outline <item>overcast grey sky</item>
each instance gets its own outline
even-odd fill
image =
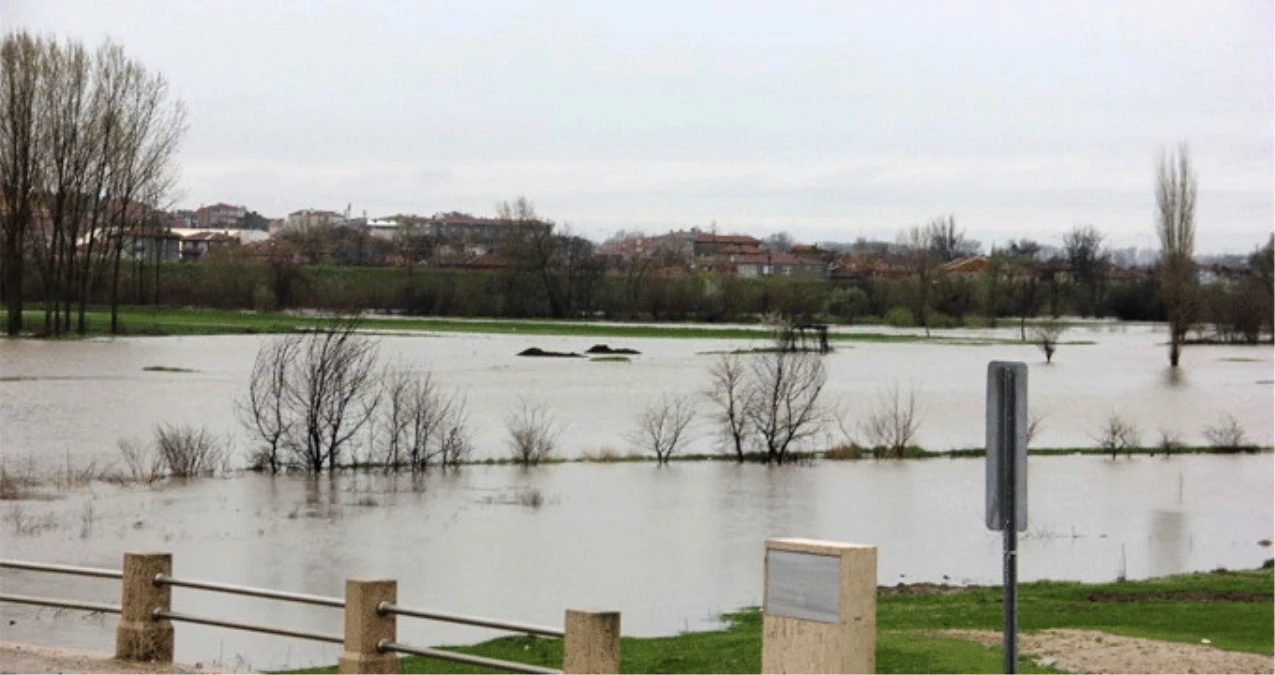
[[[1026,235],[1055,245],[1073,224],[1094,224],[1117,246],[1153,247],[1153,173],[1160,148],[1188,141],[1200,176],[1197,250],[1244,252],[1265,241],[1275,222],[1275,21],[1270,0],[1232,1],[792,2],[460,2],[235,2],[0,0],[0,26],[34,30],[95,45],[108,36],[169,80],[190,109],[190,129],[182,151],[181,205],[238,202],[274,218],[307,206],[380,215],[460,210],[489,215],[496,201],[526,194],[544,214],[598,240],[621,228],[659,232],[696,225],[762,235],[786,229],[801,241],[893,238],[901,228],[946,213],[983,244]]]

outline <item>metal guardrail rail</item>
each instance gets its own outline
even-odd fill
[[[344,640],[343,636],[330,634],[284,629],[261,625],[237,622],[157,609],[152,612],[152,618],[213,626],[317,641],[338,644],[342,644]]]
[[[377,606],[377,612],[382,615],[396,615],[497,629],[544,637],[557,638],[563,638],[565,634],[564,630],[555,628],[500,620],[405,607],[394,604],[382,602]]]
[[[106,569],[54,564],[36,563],[7,559],[0,559],[0,568],[47,572],[52,573],[114,579],[122,579],[122,571]]]
[[[434,649],[417,647],[400,643],[384,641],[377,645],[378,650],[382,652],[396,652],[473,665],[510,671],[516,673],[552,673],[559,674],[564,671],[520,663],[470,655]]]
[[[119,614],[123,611],[119,605],[53,598],[43,598],[39,597],[9,594],[0,594],[0,601],[14,603],[53,607],[67,609],[72,609],[113,614]]]
[[[203,590],[307,604],[337,608],[342,608],[346,605],[344,599],[340,598],[299,593],[276,591],[268,589],[183,579],[160,574],[155,577],[154,582],[155,586],[165,586],[182,587]]]
[[[382,601],[376,608],[377,614],[382,616],[391,615],[417,618],[489,628],[550,638],[564,638],[566,632],[561,629],[509,621],[406,607]],[[390,651],[508,671],[516,673],[563,673],[559,670],[515,662],[470,655],[394,642],[383,641],[376,646],[379,652]]]
[[[51,598],[3,593],[0,597],[0,601],[14,603],[114,614],[119,614],[123,611],[120,605],[59,598]],[[122,579],[122,572],[106,569],[54,564],[28,562],[8,559],[0,559],[0,568],[110,579]]]

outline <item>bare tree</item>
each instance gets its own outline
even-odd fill
[[[1157,205],[1157,231],[1161,244],[1161,297],[1167,311],[1170,331],[1170,365],[1175,368],[1179,365],[1181,350],[1188,329],[1193,321],[1197,295],[1194,265],[1195,213],[1197,182],[1187,147],[1183,143],[1174,158],[1163,152],[1159,160],[1155,193]]]
[[[405,464],[413,471],[425,470],[434,464],[458,463],[467,447],[467,433],[464,423],[464,398],[445,392],[430,373],[415,373],[402,368],[388,370],[384,376],[384,387],[381,404],[382,420],[386,435],[383,460],[387,468],[395,469]]]
[[[1117,453],[1122,450],[1127,451],[1137,447],[1140,442],[1140,433],[1135,425],[1113,412],[1107,419],[1094,438],[1100,448],[1111,453],[1112,458],[1116,457]]]
[[[686,396],[671,396],[664,394],[660,400],[649,405],[640,416],[632,439],[635,444],[653,450],[659,464],[666,464],[686,439],[686,432],[694,417],[694,407],[692,399]]]
[[[561,427],[552,417],[543,403],[529,401],[524,399],[520,403],[520,408],[506,419],[506,428],[509,435],[508,443],[514,459],[519,464],[525,467],[535,465],[551,457],[556,448],[561,431]]]
[[[901,391],[896,381],[888,387],[878,390],[877,398],[871,411],[861,425],[861,430],[875,450],[883,451],[882,454],[902,459],[921,425],[923,418],[917,402],[915,390],[910,388],[906,393]]]
[[[750,405],[744,410],[744,417],[765,449],[767,463],[783,464],[790,450],[816,434],[822,429],[827,413],[820,400],[820,396],[826,383],[826,370],[820,356],[807,352],[773,351],[754,357],[749,368],[753,391]]]
[[[1019,241],[1012,241],[1005,252],[1009,275],[1013,290],[1012,296],[1015,312],[1020,320],[1020,340],[1027,341],[1026,322],[1028,318],[1035,315],[1041,300],[1038,265],[1041,245],[1029,239],[1023,239]]]
[[[930,247],[939,262],[950,262],[974,253],[979,250],[979,243],[966,239],[963,229],[958,231],[953,214],[933,219],[926,227]]]
[[[442,422],[439,444],[440,452],[440,463],[445,468],[453,468],[457,467],[467,460],[472,452],[472,441],[469,430],[468,423],[467,401],[465,397],[459,394],[453,394],[448,412]]]
[[[358,322],[353,319],[337,319],[323,329],[301,335],[281,338],[259,350],[246,398],[237,403],[241,421],[251,434],[263,443],[262,463],[276,472],[283,463],[280,454],[286,450],[288,463],[298,465],[312,472],[331,471],[342,465],[344,449],[373,417],[379,400],[377,381],[377,353],[373,343],[357,332]]]
[[[342,451],[355,435],[372,417],[377,403],[376,370],[377,357],[374,343],[357,332],[358,321],[348,319],[335,321],[325,329],[307,334],[299,351],[295,369],[289,381],[289,391],[294,409],[300,412],[300,440],[297,444],[301,462],[312,471],[333,470],[341,464]]]
[[[1228,413],[1221,416],[1217,424],[1205,427],[1203,434],[1213,448],[1233,452],[1237,452],[1249,447],[1243,427],[1234,416]]]
[[[204,427],[197,428],[187,425],[160,424],[155,429],[155,443],[169,476],[176,478],[186,478],[215,475],[226,470],[229,457],[229,446],[221,440],[215,437]]]
[[[261,444],[260,449],[251,463],[277,474],[285,464],[284,452],[296,441],[296,421],[291,404],[290,379],[302,346],[302,336],[293,335],[277,339],[259,349],[254,364],[246,397],[236,401],[236,412],[241,422]]]
[[[1091,225],[1077,225],[1063,237],[1063,245],[1071,276],[1080,285],[1086,290],[1085,303],[1081,313],[1085,315],[1097,315],[1111,257],[1103,245],[1104,236]]]
[[[900,237],[906,263],[913,277],[913,306],[912,311],[915,319],[925,330],[927,338],[930,334],[929,317],[934,281],[942,260],[936,244],[944,238],[944,229],[954,221],[940,217],[923,226],[911,226]]]
[[[1045,355],[1048,363],[1052,363],[1052,355],[1055,353],[1060,336],[1066,329],[1066,325],[1057,321],[1050,320],[1037,323],[1033,326],[1032,333],[1034,339],[1040,349]]]
[[[747,370],[743,361],[736,354],[724,354],[719,357],[709,371],[710,385],[705,395],[714,409],[710,418],[724,442],[734,451],[738,462],[743,463],[750,433],[745,412],[751,407],[754,393],[747,380]]]
[[[22,32],[7,34],[0,43],[0,189],[0,222],[3,226],[3,291],[7,313],[6,331],[10,335],[17,335],[23,330],[23,285],[28,234],[34,213],[34,201],[41,168],[42,153],[39,147],[41,116],[36,103],[40,84],[41,63],[45,45],[42,40]]]

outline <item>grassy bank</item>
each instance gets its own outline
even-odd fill
[[[1043,581],[1019,585],[1019,630],[1031,632],[1054,628],[1094,629],[1120,635],[1196,644],[1207,638],[1219,649],[1271,655],[1275,646],[1275,610],[1272,605],[1272,571],[1269,563],[1264,569],[1237,572],[1219,571],[1133,582],[1090,584]],[[983,673],[1001,672],[1001,650],[925,632],[955,629],[1001,630],[1002,595],[999,588],[966,588],[920,585],[881,588],[878,595],[877,670],[882,673],[919,672]],[[761,616],[755,608],[724,616],[724,629],[654,638],[623,638],[621,650],[622,672],[681,673],[756,673],[760,671]],[[561,641],[516,636],[448,650],[551,667],[561,667]],[[411,657],[402,661],[403,673],[490,672],[454,663]],[[1028,654],[1020,659],[1020,672],[1057,672],[1038,668]],[[336,672],[331,668],[287,672]]]
[[[388,318],[369,315],[363,319],[363,328],[371,331],[435,333],[465,333],[612,338],[703,338],[765,341],[773,338],[772,331],[762,326],[712,328],[700,324],[664,325],[535,320],[422,318],[418,317]],[[320,317],[294,314],[245,312],[230,310],[127,307],[119,311],[124,334],[135,336],[221,335],[230,334],[284,334],[311,330],[323,326],[327,320]],[[829,341],[848,342],[970,344],[1022,344],[1015,340],[977,339],[938,335],[927,338],[922,335],[906,335],[846,331],[829,333]],[[109,335],[110,313],[103,309],[94,309],[85,316],[89,336]],[[28,326],[37,328],[43,325],[43,312],[29,310],[23,314]]]

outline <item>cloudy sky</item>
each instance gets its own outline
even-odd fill
[[[1160,149],[1188,142],[1199,175],[1198,244],[1200,252],[1247,251],[1265,240],[1275,223],[1275,22],[1270,1],[867,2],[662,2],[459,2],[240,2],[0,0],[0,27],[30,29],[95,45],[108,37],[168,79],[189,108],[190,129],[181,152],[181,206],[231,201],[274,217],[307,206],[379,215],[460,210],[489,214],[497,201],[526,194],[544,214],[598,240],[621,228],[660,232],[694,225],[755,234],[788,231],[801,241],[893,239],[901,228],[952,212],[968,235],[986,244],[1026,235],[1053,244],[1075,224],[1095,224],[1117,246],[1153,247],[1153,174]]]

